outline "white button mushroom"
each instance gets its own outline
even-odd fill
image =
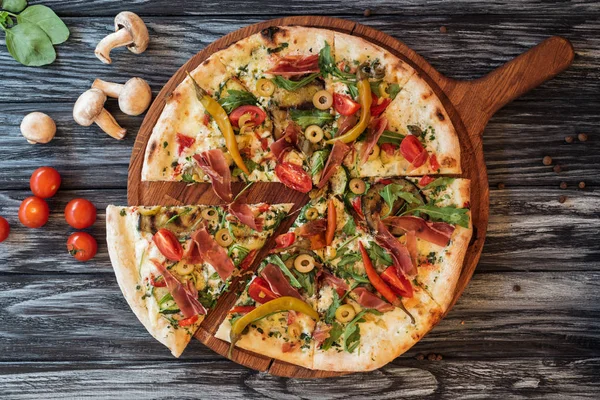
[[[126,46],[132,53],[139,54],[145,51],[148,45],[149,39],[149,35],[146,26],[141,18],[132,12],[125,11],[118,14],[115,18],[115,33],[110,34],[100,41],[95,50],[95,54],[103,63],[110,64],[111,62],[110,53],[113,48]]]
[[[32,112],[24,117],[20,125],[20,129],[22,134],[30,144],[47,143],[54,138],[56,131],[56,125],[52,118],[45,114],[40,112]]]
[[[89,126],[95,122],[104,132],[117,139],[121,139],[126,135],[126,130],[119,125],[111,114],[104,108],[104,104],[107,98],[103,91],[97,89],[90,89],[80,95],[75,104],[73,111],[73,118],[80,126]]]
[[[122,112],[129,115],[136,116],[142,114],[149,106],[152,97],[151,88],[145,80],[136,77],[131,79],[124,84],[120,84],[104,81],[100,79],[96,79],[91,87],[102,90],[108,97],[118,98],[119,106]]]

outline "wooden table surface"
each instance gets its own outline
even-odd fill
[[[259,3],[243,0],[237,2],[165,0],[123,2],[98,0],[45,0],[67,22],[72,37],[58,48],[57,62],[42,68],[28,68],[16,63],[0,44],[0,213],[10,221],[13,233],[0,247],[0,398],[28,398],[43,399],[73,397],[140,398],[347,398],[351,396],[367,398],[600,397],[600,7],[596,1],[451,1],[299,1],[264,0]],[[130,151],[142,118],[124,116],[113,101],[106,106],[129,132],[124,141],[115,141],[95,127],[76,126],[71,116],[74,100],[98,78],[122,82],[135,75],[145,78],[156,94],[181,64],[209,43],[238,27],[279,16],[324,13],[364,23],[404,41],[445,75],[460,79],[477,78],[552,35],[562,35],[572,41],[577,55],[572,68],[499,111],[486,128],[484,142],[491,196],[489,232],[481,260],[470,285],[447,318],[409,352],[378,371],[319,381],[278,378],[237,366],[194,341],[178,361],[145,331],[128,307],[117,286],[107,254],[103,211],[108,204],[125,204]],[[58,195],[50,200],[50,222],[38,231],[21,227],[16,216],[20,201],[29,195],[29,177],[34,168],[50,164],[61,172],[64,181]],[[104,65],[94,57],[94,46],[110,31],[114,16],[125,7],[143,17],[151,35],[150,48],[141,56],[120,49],[113,52],[113,65]],[[85,197],[97,204],[98,222],[89,230],[99,241],[99,253],[92,262],[78,263],[67,254],[65,244],[71,230],[62,217],[65,204],[74,197]],[[25,113],[42,110],[54,118],[58,127],[57,137],[47,145],[30,145],[20,136],[19,125]],[[547,154],[562,171],[541,164]],[[439,361],[427,360],[431,353],[443,356]],[[588,135],[587,142],[576,139],[581,132]],[[369,17],[362,15],[366,7],[373,11]],[[576,138],[567,144],[565,136]]]

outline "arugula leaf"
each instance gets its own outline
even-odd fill
[[[442,186],[447,186],[453,183],[455,179],[456,178],[446,177],[441,177],[436,179],[424,187],[423,188],[422,190],[427,190]]]
[[[217,300],[217,298],[212,295],[207,291],[205,292],[199,292],[198,297],[199,302],[206,308],[208,309],[212,309],[216,304]]]
[[[400,145],[400,144],[405,137],[405,135],[403,135],[394,131],[384,130],[377,143],[380,145],[382,144],[389,143],[396,145]]]
[[[344,234],[350,235],[354,234],[356,231],[356,225],[354,221],[354,218],[350,217],[344,226],[342,230]]]
[[[351,278],[352,279],[359,283],[371,283],[366,275],[362,275],[356,272],[354,268],[354,264],[358,261],[363,260],[357,253],[359,259],[353,261],[352,265],[348,263],[341,267],[338,264],[337,269],[337,274],[343,279],[347,281]]]
[[[317,125],[321,127],[327,123],[331,122],[335,119],[333,115],[326,111],[322,111],[314,109],[312,110],[305,110],[291,109],[289,112],[291,119],[297,123],[304,129],[310,125]]]
[[[342,341],[344,350],[351,353],[359,346],[360,342],[360,329],[358,323],[366,321],[362,318],[369,310],[363,310],[355,316],[355,317],[351,322],[347,324],[345,329],[343,335]]]
[[[375,260],[376,264],[381,265],[388,266],[392,265],[392,258],[390,254],[386,252],[383,248],[376,243],[372,241],[368,244],[371,245],[367,249],[368,254],[371,260]]]
[[[357,253],[350,253],[348,254],[344,254],[336,266],[338,268],[342,268],[346,266],[347,265],[352,265],[352,266],[357,262],[361,260],[361,255]]]
[[[309,84],[319,76],[320,76],[320,73],[313,73],[297,81],[293,81],[278,75],[271,80],[278,86],[288,91],[294,91]]]
[[[395,98],[401,90],[401,89],[399,85],[400,84],[394,83],[388,86],[388,92],[389,94],[391,99],[394,100]]]
[[[350,73],[341,71],[337,66],[334,58],[331,53],[331,48],[328,42],[325,42],[324,47],[320,50],[319,55],[319,67],[324,78],[330,75],[334,76],[343,80],[356,80],[356,76]]]
[[[235,109],[243,105],[256,105],[257,101],[256,97],[251,93],[246,91],[240,90],[232,90],[227,90],[228,95],[226,97],[222,97],[218,100],[219,104],[223,107],[228,115]]]
[[[339,296],[337,292],[334,288],[332,288],[333,294],[333,299],[332,303],[327,310],[324,317],[324,321],[328,324],[331,324],[335,319],[335,314],[337,309],[341,306],[341,302]]]
[[[336,341],[340,338],[344,331],[342,325],[337,322],[333,321],[332,328],[329,332],[329,336],[323,343],[321,347],[322,350],[325,351],[329,350]]]
[[[412,193],[404,191],[405,186],[401,184],[387,184],[379,193],[386,203],[388,207],[388,211],[382,218],[387,217],[391,212],[393,208],[394,202],[399,198],[401,198],[410,204],[422,204],[422,201]]]
[[[258,168],[259,164],[254,161],[250,159],[245,159],[244,162],[250,173],[251,173],[256,169]],[[244,173],[239,167],[237,167],[233,169],[232,174],[233,177],[238,177]]]
[[[288,47],[289,45],[286,41],[279,46],[274,48],[267,48],[267,53],[270,54],[277,53]]]
[[[350,95],[353,99],[357,99],[358,95],[359,95],[357,86],[353,83],[347,83],[347,88]]]
[[[269,257],[270,261],[272,262],[279,267],[282,271],[290,280],[291,285],[297,288],[302,288],[302,285],[297,279],[291,272],[278,255],[271,255],[273,256]]]
[[[329,149],[322,149],[324,150],[319,150],[314,153],[311,160],[311,175],[314,176],[318,175],[324,168],[330,153]]]
[[[303,273],[298,271],[294,271],[293,273],[302,287],[307,293],[309,297],[313,296],[315,287],[314,282],[314,272],[312,271],[307,273]]]
[[[235,250],[237,249],[237,255],[233,260],[236,267],[240,265],[250,252],[250,250],[243,246],[239,244],[234,244],[228,251],[228,256],[231,258]]]
[[[466,208],[458,208],[454,206],[439,207],[432,205],[422,205],[415,208],[410,209],[403,213],[402,215],[415,212],[423,213],[429,215],[432,219],[449,223],[461,226],[468,229],[469,219],[469,215],[466,213],[470,210]]]

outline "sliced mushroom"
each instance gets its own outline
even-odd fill
[[[54,138],[56,131],[56,126],[54,120],[46,114],[39,112],[32,112],[24,117],[20,125],[20,129],[22,134],[30,144],[47,143]]]
[[[104,92],[98,89],[90,89],[80,95],[75,104],[73,111],[73,118],[80,126],[89,126],[95,122],[104,132],[117,139],[121,139],[126,135],[126,130],[119,125],[111,114],[104,108],[104,104],[107,98]]]
[[[139,54],[145,51],[148,45],[149,39],[149,35],[146,26],[141,18],[132,12],[125,11],[118,14],[115,18],[115,33],[110,34],[100,41],[95,50],[95,54],[103,63],[110,64],[112,61],[110,57],[110,51],[114,48],[126,46],[132,53]]]
[[[97,79],[93,83],[92,88],[101,89],[108,97],[118,98],[119,106],[122,112],[129,115],[136,116],[142,114],[149,106],[152,97],[151,88],[145,80],[136,77],[131,79],[124,84],[113,83]]]

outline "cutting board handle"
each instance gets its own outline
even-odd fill
[[[550,79],[570,66],[574,57],[574,51],[570,41],[558,36],[554,36],[545,40],[536,46],[481,78],[471,81],[459,81],[446,78],[440,85],[459,113],[470,135],[480,137],[487,123],[494,113],[511,101]]]

